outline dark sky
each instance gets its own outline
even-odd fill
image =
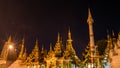
[[[31,52],[32,48],[34,47],[36,38],[38,38],[39,42],[39,46],[41,49],[42,43],[48,49],[50,43],[52,43],[54,45],[57,39],[57,35],[59,31],[63,39],[63,42],[66,43],[68,27],[70,26],[72,35],[73,42],[73,46],[75,49],[79,57],[81,54],[81,52],[83,52],[85,46],[88,44],[89,40],[88,25],[86,21],[87,19],[88,7],[90,7],[92,16],[94,20],[94,25],[93,25],[95,37],[95,41],[106,38],[106,34],[107,28],[109,31],[114,30],[116,34],[120,31],[120,13],[119,8],[120,8],[118,3],[114,1],[94,0],[50,0],[1,0],[0,3],[0,47],[6,41],[10,34],[12,37],[15,43],[17,44],[21,42],[21,39],[24,35],[25,39],[25,45],[27,49],[28,52]]]

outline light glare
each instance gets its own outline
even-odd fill
[[[11,45],[9,45],[9,48],[12,49],[14,47]]]

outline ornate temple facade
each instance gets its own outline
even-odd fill
[[[49,51],[46,51],[46,50],[43,45],[41,49],[40,50],[37,38],[36,41],[35,45],[33,49],[29,55],[27,54],[26,49],[24,43],[24,41],[25,43],[24,38],[21,43],[21,48],[18,56],[16,60],[10,64],[9,63],[8,67],[4,67],[7,65],[2,64],[2,66],[0,68],[17,68],[15,67],[20,68],[78,68],[80,65],[80,60],[77,56],[74,47],[73,49],[71,34],[70,30],[69,28],[68,34],[68,38],[66,42],[66,46],[64,45],[63,45],[61,37],[59,33],[58,32],[58,36],[55,46],[54,44],[54,48],[51,43],[50,46]],[[1,53],[2,56],[0,57],[5,56],[6,56],[6,53]],[[1,52],[6,52],[6,49],[8,48],[3,48],[3,51]],[[11,42],[11,36],[10,38],[7,42]],[[6,45],[3,46],[6,47]]]
[[[90,41],[88,45],[86,46],[85,50],[86,54],[82,55],[84,56],[84,60],[82,61],[77,57],[75,49],[73,48],[72,41],[74,40],[72,40],[70,28],[69,27],[67,39],[66,42],[66,44],[64,45],[61,38],[60,33],[58,33],[57,41],[56,42],[54,46],[50,43],[49,50],[49,51],[46,50],[42,44],[42,46],[41,50],[39,47],[38,41],[36,38],[36,42],[34,47],[30,54],[27,54],[27,51],[24,44],[24,38],[22,39],[21,44],[21,48],[16,60],[13,62],[7,65],[6,66],[7,62],[6,63],[7,59],[8,53],[8,48],[10,44],[13,44],[11,38],[11,36],[9,37],[7,42],[5,42],[5,44],[1,53],[0,58],[0,68],[33,68],[119,68],[120,66],[120,34],[119,32],[117,37],[116,39],[113,31],[112,35],[111,37],[108,33],[107,39],[107,43],[104,55],[100,56],[98,51],[97,46],[94,41],[93,24],[93,19],[89,8],[88,10],[88,18],[87,20],[89,28],[89,37]],[[103,61],[105,62],[102,62]]]
[[[117,38],[115,38],[114,32],[112,32],[112,36],[111,37],[108,33],[107,39],[108,37],[108,42],[106,50],[106,55],[105,53],[108,63],[109,63],[111,68],[119,68],[120,66],[120,61],[119,63],[120,59],[120,34],[119,32]]]
[[[83,58],[84,57],[82,62],[81,63],[81,68],[102,68],[102,66],[100,62],[100,58],[102,58],[102,56],[100,56],[98,51],[97,46],[95,43],[94,36],[93,27],[93,23],[94,21],[91,14],[90,9],[88,9],[88,17],[87,21],[89,28],[89,41],[90,41],[88,45],[87,45],[85,49],[85,53],[83,54]]]

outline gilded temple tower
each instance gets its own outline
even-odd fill
[[[7,59],[9,46],[10,45],[12,44],[12,40],[10,35],[7,42],[5,42],[5,44],[1,53],[0,57],[5,60]]]
[[[73,41],[71,37],[71,32],[69,27],[68,34],[67,44],[72,45],[72,41]]]
[[[36,66],[36,68],[39,68],[39,56],[40,58],[39,53],[39,46],[37,38],[36,41],[34,48],[27,58],[25,62],[24,63],[25,65],[26,63],[28,67],[31,68],[34,66]],[[25,52],[24,54],[26,54]],[[25,56],[24,55],[24,57],[25,57]],[[30,65],[30,63],[31,63],[31,64]]]
[[[66,51],[68,51],[69,55],[74,56],[76,55],[76,53],[72,45],[72,41],[73,41],[71,37],[71,32],[69,27],[68,33],[68,37],[66,47]],[[66,54],[67,54],[67,53],[66,52]]]
[[[90,9],[88,9],[88,17],[87,21],[89,26],[89,35],[90,39],[89,37],[90,41],[90,48],[91,54],[90,52],[92,58],[93,55],[94,57],[94,51],[95,51],[94,47],[95,47],[94,39],[93,26],[93,19],[91,15]]]
[[[24,39],[22,39],[22,41],[20,53],[18,57],[18,59],[22,59],[23,58],[24,48]]]
[[[62,46],[60,40],[60,34],[58,32],[58,36],[57,41],[55,45],[54,50],[56,57],[61,57],[62,55]]]

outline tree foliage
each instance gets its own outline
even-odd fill
[[[102,40],[98,40],[96,43],[96,44],[98,47],[99,55],[103,55],[107,46],[107,40],[103,39]]]

